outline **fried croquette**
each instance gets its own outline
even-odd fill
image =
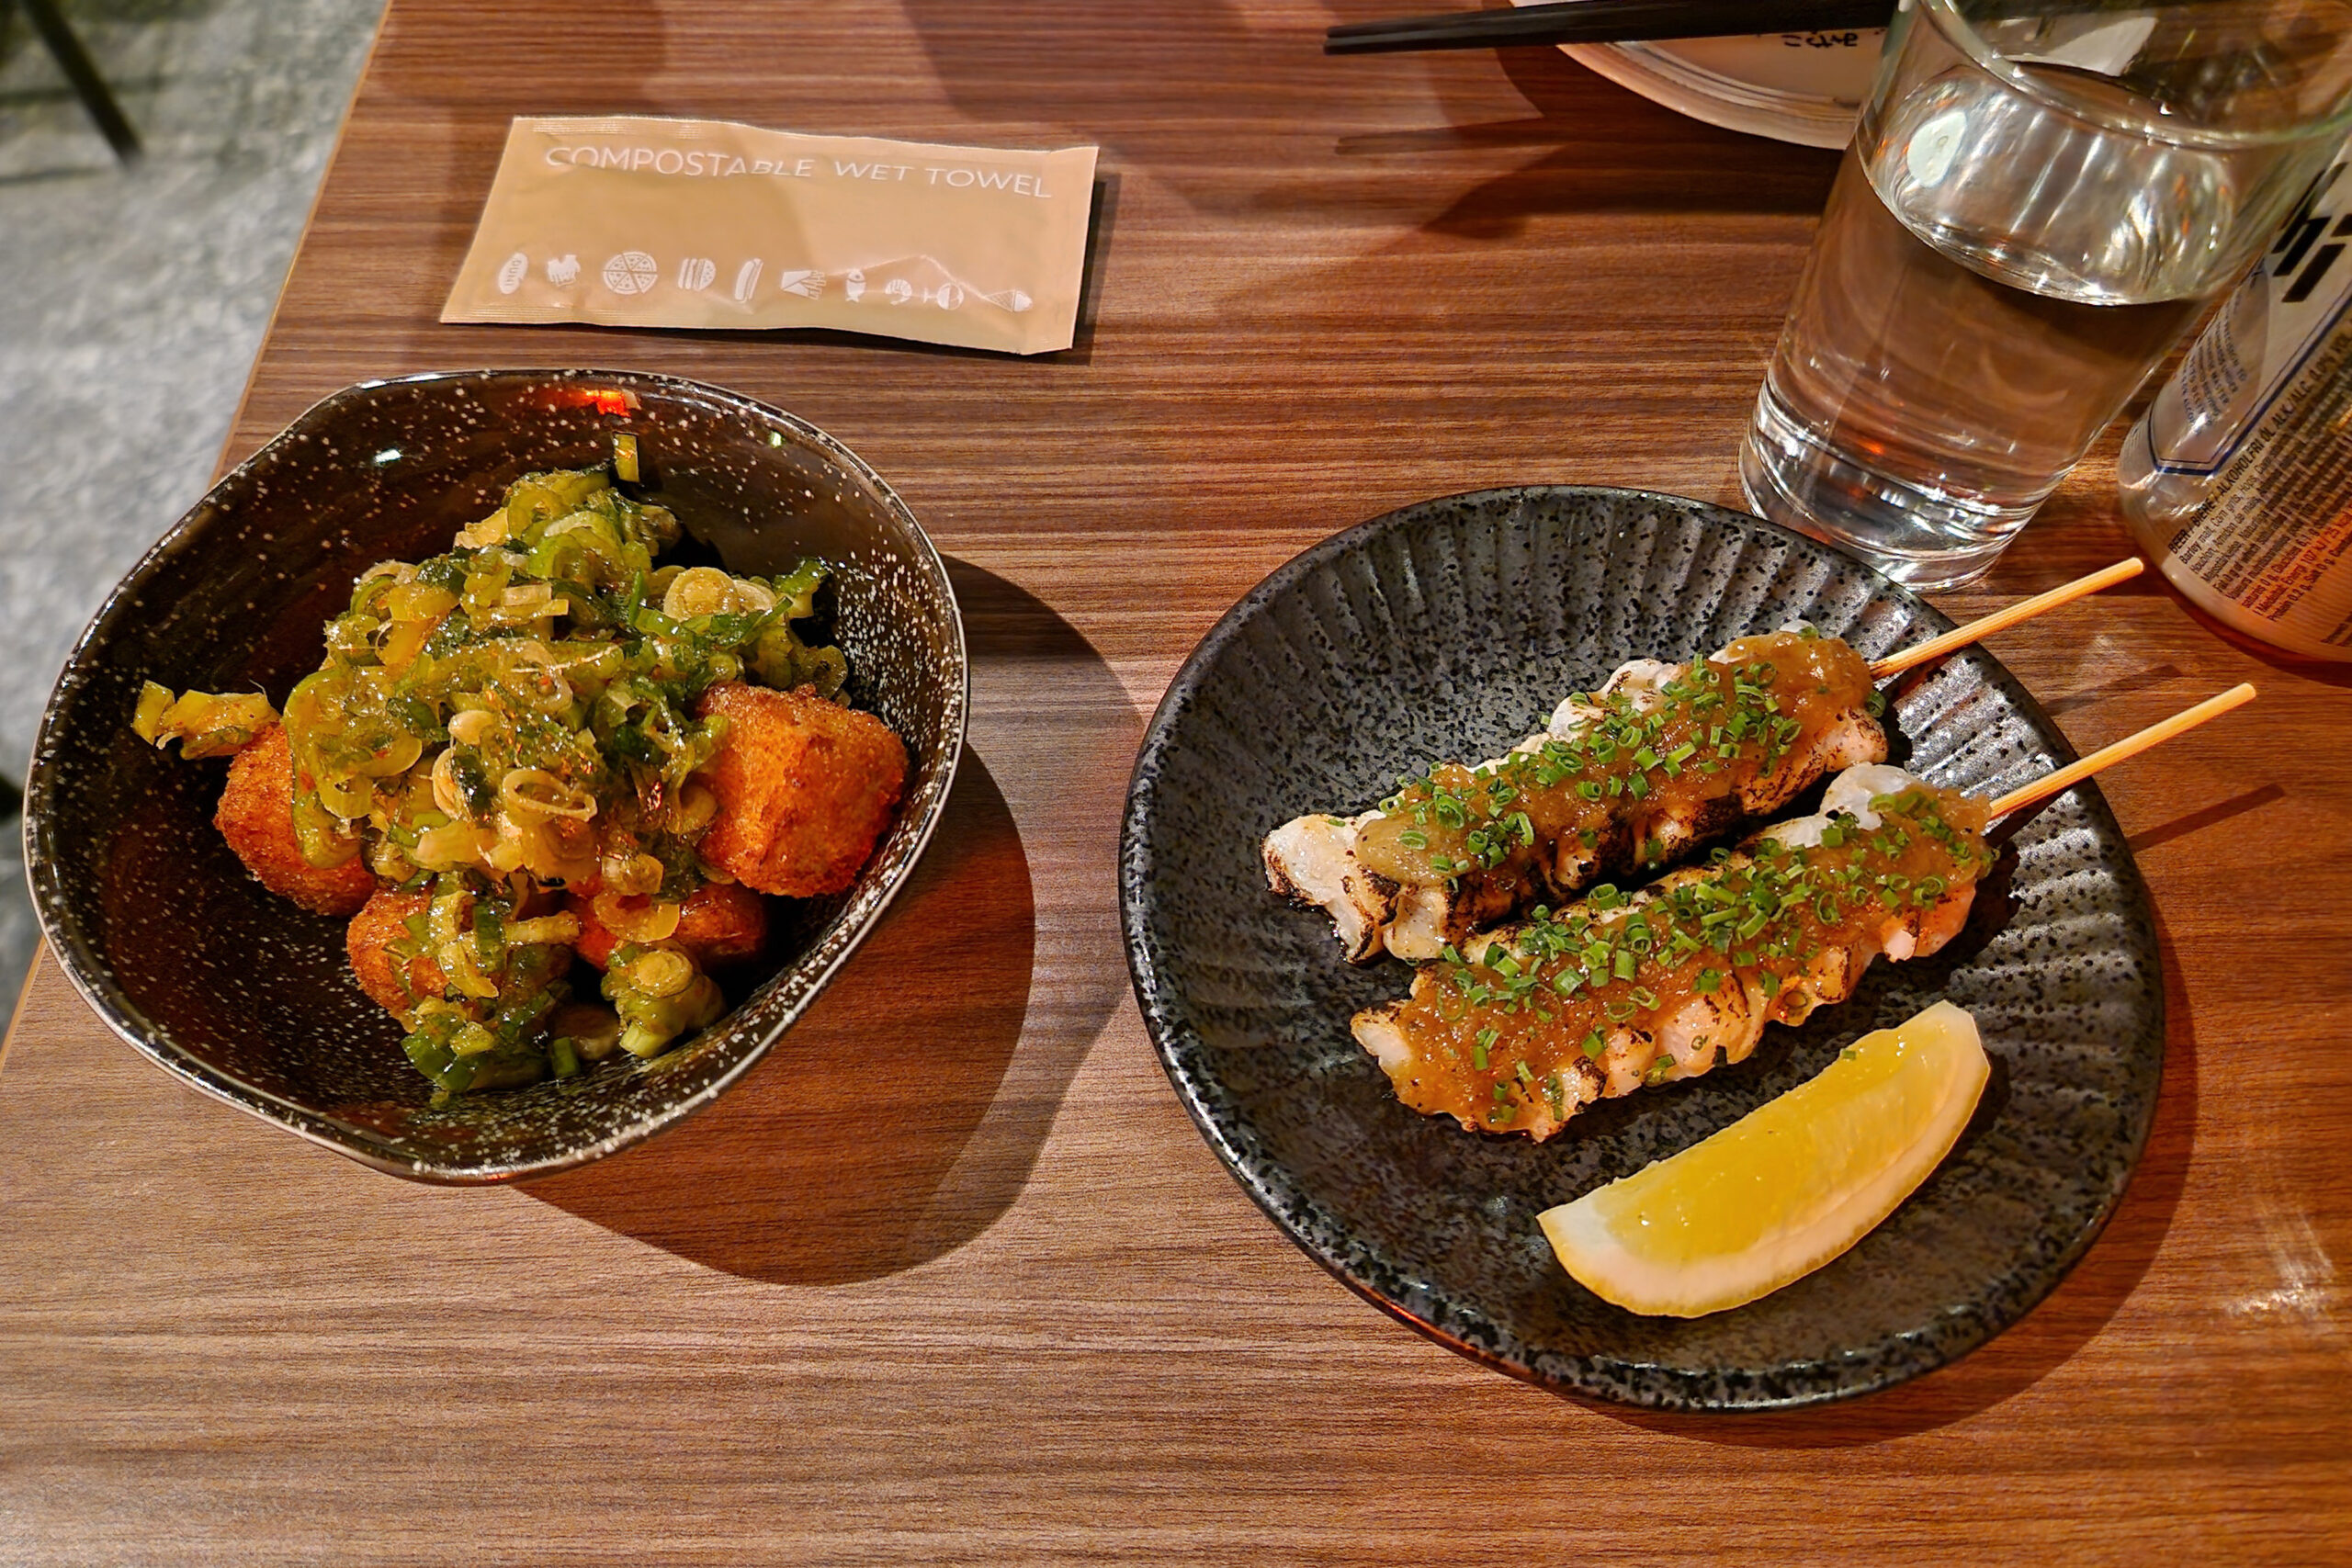
[[[678,928],[664,944],[682,947],[701,969],[708,971],[755,959],[764,951],[768,931],[767,905],[758,894],[737,885],[707,884],[689,895],[681,906]],[[621,940],[596,919],[592,897],[575,895],[568,898],[565,905],[580,920],[581,932],[573,945],[581,956],[600,969],[607,967],[611,954]]]
[[[395,943],[415,941],[408,922],[427,913],[432,899],[428,893],[385,889],[370,897],[347,928],[346,945],[351,965],[361,988],[379,1004],[405,1020],[419,1000],[443,996],[447,983],[442,970],[431,956],[424,953],[404,961],[391,950]]]
[[[235,755],[213,820],[243,864],[266,888],[315,913],[333,916],[352,914],[368,902],[378,882],[358,854],[336,867],[314,867],[302,855],[293,824],[294,773],[290,747],[283,727],[272,725]]]
[[[724,743],[701,777],[718,800],[712,824],[697,847],[701,858],[756,891],[791,897],[836,894],[850,887],[893,817],[903,788],[909,760],[902,741],[878,718],[799,691],[778,691],[729,682],[712,686],[697,708],[701,716],[724,716],[730,724]]]

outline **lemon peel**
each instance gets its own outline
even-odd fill
[[[1860,1037],[1824,1071],[1690,1148],[1539,1215],[1539,1222],[1567,1273],[1605,1300],[1644,1314],[1695,1317],[1741,1305],[1775,1291],[1841,1255],[1889,1215],[1940,1164],[1970,1120],[1990,1073],[1972,1015],[1941,1000],[1902,1024]]]

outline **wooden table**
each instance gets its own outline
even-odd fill
[[[955,1087],[954,1111],[886,1142],[842,1134],[851,1089],[767,1065],[703,1117],[615,1161],[517,1190],[428,1190],[379,1176],[188,1092],[114,1041],[43,958],[9,1037],[0,1088],[0,1558],[12,1562],[1046,1561],[1191,1555],[1224,1562],[1788,1559],[2312,1562],[2352,1554],[2352,1330],[2335,1260],[2352,1247],[2352,968],[2343,946],[2352,887],[2352,709],[2343,680],[2225,642],[2152,578],[1994,645],[2086,750],[2243,678],[2263,701],[2106,783],[2158,903],[2172,1030],[2154,1139],[2120,1213],[2074,1275],[2021,1324],[1952,1367],[1877,1397],[1779,1417],[1666,1417],[1571,1401],[1484,1371],[1364,1306],[1264,1221],[1194,1134],[1165,1081],[1129,997],[1114,910],[1114,842],[1128,764],[1151,706],[1193,642],[1261,575],[1328,532],[1416,498],[1507,481],[1612,481],[1737,504],[1731,457],[1836,160],[1679,119],[1544,51],[1325,61],[1318,31],[1383,5],[925,0],[868,6],[394,0],[228,447],[240,457],[322,394],[360,378],[478,365],[584,364],[675,371],[771,399],[839,434],[893,481],[950,558],[970,623],[975,712],[965,776],[911,893],[802,1029]],[[1106,186],[1080,346],[1034,362],[841,338],[445,327],[435,323],[514,113],[719,116],[801,130],[1029,146],[1099,141]],[[2125,554],[2106,465],[2093,462],[1955,615],[1977,612]],[[900,1022],[906,964],[948,976]]]

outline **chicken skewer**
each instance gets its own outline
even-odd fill
[[[2137,559],[2120,563],[1871,665],[1848,644],[1804,626],[1737,639],[1715,654],[1684,666],[1641,659],[1623,665],[1597,693],[1573,694],[1557,707],[1544,733],[1522,740],[1509,755],[1472,766],[1443,764],[1400,783],[1397,793],[1361,815],[1307,814],[1274,829],[1261,845],[1270,885],[1276,893],[1327,912],[1351,962],[1367,963],[1385,952],[1414,963],[1433,961],[1448,945],[1541,899],[1567,899],[1608,877],[1637,874],[1672,862],[1740,822],[1761,820],[1841,768],[1885,760],[1875,681],[2137,573]]]
[[[1992,613],[1936,637],[1873,662],[1870,670],[1876,682],[1980,641],[1996,633],[2036,617],[2043,613],[2133,578],[2144,570],[2144,563],[2135,556]]]
[[[1549,1138],[1587,1104],[1746,1059],[1769,1022],[1800,1023],[1817,1008],[1844,1001],[1877,956],[1895,962],[1933,954],[1961,931],[1993,855],[1983,837],[1990,821],[2253,698],[2244,685],[1989,804],[1882,764],[1856,765],[1830,784],[1819,813],[1774,825],[1705,865],[1677,870],[1632,896],[1603,886],[1580,902],[1471,939],[1418,972],[1408,997],[1357,1014],[1351,1030],[1409,1107],[1479,1130]]]
[[[1545,727],[1504,756],[1472,766],[1451,762],[1400,781],[1397,792],[1354,818],[1312,814],[1275,828],[1261,847],[1272,890],[1330,914],[1350,962],[1367,963],[1385,951],[1412,963],[1434,960],[1446,946],[1539,900],[1568,898],[1600,881],[1665,864],[1740,820],[1765,817],[1838,768],[1884,760],[1886,746],[1865,660],[1847,644],[1804,628],[1740,638],[1707,659],[1682,665],[1642,659],[1622,666],[1598,692],[1569,695]]]

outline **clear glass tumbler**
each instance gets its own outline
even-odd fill
[[[2255,260],[2352,123],[2352,0],[2196,0],[2120,8],[2110,0],[1901,0],[1873,91],[1838,174],[1740,453],[1740,478],[1750,505],[1761,514],[1856,550],[1892,577],[1922,588],[1950,587],[1980,576],[2170,349]]]

